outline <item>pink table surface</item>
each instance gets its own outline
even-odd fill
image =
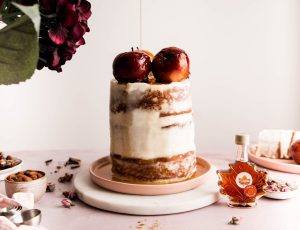
[[[42,225],[50,230],[69,229],[75,230],[76,229],[123,230],[133,230],[137,229],[142,230],[191,230],[210,229],[214,230],[231,229],[273,229],[271,230],[279,229],[296,230],[300,229],[300,195],[290,200],[273,200],[265,198],[261,198],[255,208],[245,209],[231,208],[227,207],[225,198],[210,206],[197,210],[179,214],[158,216],[139,216],[127,215],[109,212],[96,209],[85,204],[80,201],[76,201],[76,205],[70,209],[63,208],[60,203],[62,197],[61,192],[65,190],[72,190],[72,184],[61,184],[57,182],[57,178],[67,172],[75,173],[85,169],[95,160],[105,155],[105,153],[98,151],[23,151],[12,154],[24,160],[24,164],[23,169],[36,169],[46,171],[48,178],[48,182],[56,182],[56,191],[53,193],[46,193],[40,201],[35,204],[36,208],[42,209]],[[220,168],[227,168],[227,163],[234,161],[224,154],[202,154],[216,166]],[[81,169],[70,170],[63,167],[58,173],[54,173],[55,169],[57,165],[63,165],[69,156],[77,157],[83,160]],[[270,171],[270,175],[296,181],[300,186],[300,175],[290,174]],[[233,215],[242,218],[239,226],[233,226],[227,224]],[[0,192],[5,194],[4,182],[0,182]],[[44,160],[53,159],[52,165],[45,166]]]

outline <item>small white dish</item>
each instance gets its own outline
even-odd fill
[[[272,192],[264,191],[266,192],[264,196],[265,197],[273,199],[283,200],[285,199],[289,199],[294,197],[299,194],[299,189],[295,189],[297,190],[294,190],[286,192]]]
[[[17,160],[20,160],[20,163],[12,167],[5,169],[0,170],[0,181],[4,180],[7,176],[11,174],[22,170],[23,161],[19,159]]]

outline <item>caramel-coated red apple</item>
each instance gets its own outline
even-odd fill
[[[175,47],[168,47],[170,48],[165,48],[163,49],[157,54],[155,56],[152,63],[152,70],[153,74],[156,79],[157,82],[167,83],[183,81],[185,79],[189,76],[189,67],[190,65],[189,58],[185,51],[179,48]]]
[[[294,160],[297,164],[300,164],[300,140],[295,141],[292,145],[291,144],[290,151],[291,155]]]
[[[144,53],[149,56],[151,61],[154,59],[154,56],[150,51],[146,50],[137,50]]]
[[[122,53],[116,56],[113,62],[113,74],[117,81],[120,82],[141,82],[146,80],[151,69],[151,62],[150,58],[146,53],[138,51],[130,51],[132,52],[128,52]]]

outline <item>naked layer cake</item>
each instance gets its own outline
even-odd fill
[[[170,68],[170,64],[164,59],[163,67],[171,69],[170,73],[163,72],[156,63],[161,53],[164,49],[153,58],[152,62],[150,57],[150,70],[147,70],[144,77],[133,77],[134,73],[128,73],[124,74],[124,68],[129,68],[131,59],[127,61],[127,65],[123,66],[119,68],[118,55],[113,63],[114,75],[117,80],[112,80],[110,88],[110,125],[112,169],[115,176],[119,179],[145,183],[167,183],[185,180],[191,177],[196,172],[196,160],[194,138],[194,126],[192,114],[192,107],[190,91],[190,80],[187,78],[186,69]],[[176,48],[176,50],[180,55],[176,58],[183,63],[180,56],[183,51],[188,63],[185,68],[189,67],[188,58],[184,51]],[[147,54],[140,51],[136,51],[139,61]],[[165,55],[170,60],[176,63],[176,59],[172,60],[172,52],[174,48],[166,48],[171,50],[171,54]],[[118,70],[123,74],[115,74]],[[126,55],[133,55],[130,52]],[[182,74],[186,75],[184,78]]]

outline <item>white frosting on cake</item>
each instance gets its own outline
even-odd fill
[[[118,154],[127,157],[143,159],[152,159],[160,157],[171,157],[178,154],[183,154],[190,151],[195,151],[194,136],[194,126],[192,114],[192,106],[190,94],[190,81],[186,80],[181,82],[175,82],[168,84],[158,84],[136,83],[118,84],[115,80],[111,80],[111,99],[110,122],[111,144],[111,153]],[[156,92],[163,94],[167,91],[168,99],[163,99],[156,97],[151,97],[152,102],[157,102],[160,100],[159,106],[153,107],[137,106],[145,95],[150,94],[155,95]],[[114,104],[118,105],[120,102],[127,108],[119,111],[115,111]]]

